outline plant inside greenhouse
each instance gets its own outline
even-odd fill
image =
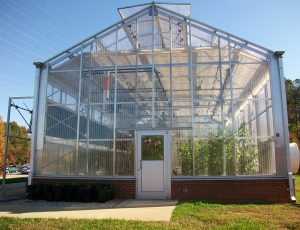
[[[194,143],[195,167],[196,175],[233,175],[234,159],[234,155],[236,156],[238,168],[237,169],[237,174],[242,175],[250,174],[259,170],[258,157],[258,150],[256,146],[252,141],[246,126],[244,121],[240,126],[235,136],[232,130],[225,130],[223,139],[222,131],[216,131],[218,132],[211,131],[208,135],[208,141],[198,140],[189,140],[185,143],[180,143],[178,149],[180,155],[181,165],[183,165],[182,170],[182,175],[192,175],[193,163],[192,147]],[[238,138],[237,145],[237,152],[234,151],[233,135]],[[178,175],[178,168],[174,168],[173,171],[174,175]],[[225,156],[222,155],[224,145],[225,151]]]

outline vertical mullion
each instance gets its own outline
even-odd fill
[[[156,127],[155,126],[155,102],[154,104],[155,98],[155,80],[154,73],[155,75],[154,68],[154,49],[155,45],[154,26],[155,26],[154,23],[154,6],[153,4],[151,9],[152,17],[152,128]]]
[[[115,77],[114,96],[114,115],[113,132],[113,176],[115,176],[116,172],[115,165],[116,159],[116,120],[117,96],[117,87],[118,77],[117,73],[118,59],[118,36],[119,24],[116,28],[116,41],[115,58],[115,74],[114,72]]]
[[[271,146],[270,141],[271,132],[270,123],[270,115],[268,106],[269,102],[268,96],[269,98],[268,91],[267,82],[264,87],[265,95],[265,105],[266,111],[267,129],[267,142],[266,144],[268,147]],[[266,174],[270,174],[270,166],[271,158],[270,151],[264,154],[267,155],[267,161],[265,162],[268,162],[267,167],[266,165],[263,167],[266,167]]]
[[[265,94],[265,104],[266,110],[267,126],[267,133],[268,139],[271,135],[270,122],[269,118],[270,116],[268,105],[269,101],[269,99],[267,83],[264,88]]]
[[[83,45],[81,45],[80,63],[79,84],[78,94],[77,107],[77,118],[76,141],[76,149],[75,166],[75,174],[78,175],[78,164],[79,146],[79,142],[80,122],[80,115],[81,101],[80,103],[81,95],[81,87],[82,71],[82,67],[83,49]]]
[[[170,34],[169,38],[170,40],[170,58],[169,56],[170,63],[170,67],[169,65],[170,71],[170,99],[171,113],[170,120],[171,118],[170,125],[172,129],[173,126],[173,102],[172,87],[173,89],[172,84],[172,72],[173,74],[172,67],[172,38],[173,40],[172,35],[172,25],[171,18],[169,18],[169,26]]]
[[[223,81],[222,71],[221,52],[220,41],[220,37],[218,37],[218,42],[219,60],[219,65],[220,83],[220,98],[221,112],[221,116],[222,134],[222,145],[223,163],[223,174],[225,177],[226,173],[226,159],[225,144],[224,127],[224,107],[223,109],[224,103],[224,93]]]
[[[251,115],[251,111],[250,100],[248,103],[248,107],[247,105],[248,109],[248,118],[249,132],[250,137],[252,138],[252,126]]]
[[[255,115],[256,127],[256,131],[257,135],[256,136],[256,141],[258,147],[259,145],[260,140],[261,136],[260,124],[259,111],[259,99],[257,95],[254,96],[255,110]],[[259,173],[264,173],[262,172],[263,168],[261,164],[262,164],[262,159],[263,158],[259,157]]]
[[[137,98],[138,94],[137,90],[138,84],[138,58],[139,44],[138,46],[139,39],[138,20],[137,18],[136,21],[136,39],[135,56],[136,60],[135,64],[136,69],[135,76],[135,127],[137,127],[138,117],[138,102]]]
[[[232,125],[233,139],[234,163],[234,170],[233,174],[236,176],[237,175],[236,164],[237,163],[236,156],[236,145],[235,130],[235,119],[234,115],[235,113],[234,104],[233,91],[233,87],[232,70],[232,66],[231,53],[230,38],[228,35],[228,48],[229,66],[229,71],[230,87],[231,105],[232,121]]]
[[[195,131],[194,124],[194,118],[195,114],[194,109],[194,90],[193,65],[192,61],[193,61],[192,51],[191,34],[191,21],[189,18],[189,25],[188,23],[189,32],[188,36],[189,50],[189,75],[190,85],[191,95],[191,99],[192,105],[191,103],[192,109],[192,174],[194,177],[195,173],[195,163],[194,144],[194,136]]]
[[[91,85],[91,80],[92,76],[91,75],[92,59],[92,55],[93,43],[91,43],[90,52],[89,74],[88,91],[88,99],[86,107],[87,111],[86,129],[86,149],[87,159],[86,172],[89,176],[90,174],[90,168],[89,170],[90,162],[90,148],[89,143],[90,145],[89,138],[90,119],[91,113],[90,114],[91,108],[90,103]]]

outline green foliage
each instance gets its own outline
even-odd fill
[[[294,175],[295,183],[295,194],[297,203],[300,204],[300,171],[299,173]]]
[[[297,79],[293,81],[289,79],[285,79],[286,92],[287,104],[288,118],[289,124],[290,138],[290,142],[294,142],[298,144],[298,146],[300,145],[299,141],[300,137],[300,79]]]
[[[184,143],[182,143],[179,147],[178,151],[180,152],[182,165],[181,171],[182,169],[182,175],[192,175],[192,140],[188,140],[188,142]]]
[[[202,175],[219,176],[224,174],[224,164],[226,161],[226,175],[234,175],[234,151],[233,130],[224,130],[224,137],[221,130],[218,131],[210,131],[206,140],[194,140],[195,168],[195,175]],[[257,148],[253,145],[245,122],[244,121],[234,135],[237,137],[236,146],[237,174],[242,175],[246,175],[250,172],[257,170],[258,166],[258,153]],[[192,171],[193,167],[192,162],[192,151],[193,145],[192,140],[188,140],[187,142],[181,143],[178,149],[179,155],[180,155],[182,175],[192,175]],[[224,149],[226,159],[223,158],[223,147]]]
[[[239,139],[237,141],[237,158],[238,164],[237,171],[239,175],[246,175],[250,172],[256,170],[258,166],[258,152],[256,148],[252,145],[249,133],[245,122],[243,122],[240,126],[238,131],[238,135]]]
[[[26,128],[24,127],[19,126],[16,122],[12,122],[10,123],[9,132],[9,136],[10,136],[8,144],[8,158],[7,165],[15,164],[17,165],[21,165],[27,163],[29,163],[30,153],[30,144],[31,144],[29,139],[27,139],[27,135],[28,133]],[[4,154],[5,134],[5,129],[6,123],[1,120],[1,117],[0,119],[0,159],[1,166],[3,163]]]

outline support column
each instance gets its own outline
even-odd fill
[[[82,68],[83,50],[83,44],[81,47],[80,61],[80,65],[79,82],[78,96],[77,105],[77,121],[76,138],[76,148],[75,165],[75,175],[78,175],[78,160],[79,150],[80,132],[80,122],[81,98],[81,90],[82,72]]]
[[[278,51],[274,53],[269,53],[269,60],[271,87],[272,96],[273,118],[275,133],[275,149],[276,165],[276,169],[277,175],[287,177],[289,181],[289,187],[290,197],[292,201],[295,201],[295,193],[293,181],[293,177],[291,172],[290,157],[289,139],[288,122],[285,86],[282,59],[284,52],[282,51]]]
[[[36,156],[37,128],[37,123],[38,119],[37,119],[39,104],[40,88],[41,74],[41,70],[43,66],[43,62],[34,62],[36,63],[32,63],[36,66],[35,77],[34,95],[33,106],[32,120],[32,124],[31,131],[32,129],[31,138],[31,143],[30,162],[30,170],[31,168],[28,178],[28,185],[31,185],[32,181],[32,178],[35,173],[36,169],[36,163],[37,159]]]

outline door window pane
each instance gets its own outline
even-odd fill
[[[164,136],[162,135],[158,135],[156,136],[142,136],[141,138],[142,144],[141,142],[142,148],[142,160],[163,160],[164,158]]]

